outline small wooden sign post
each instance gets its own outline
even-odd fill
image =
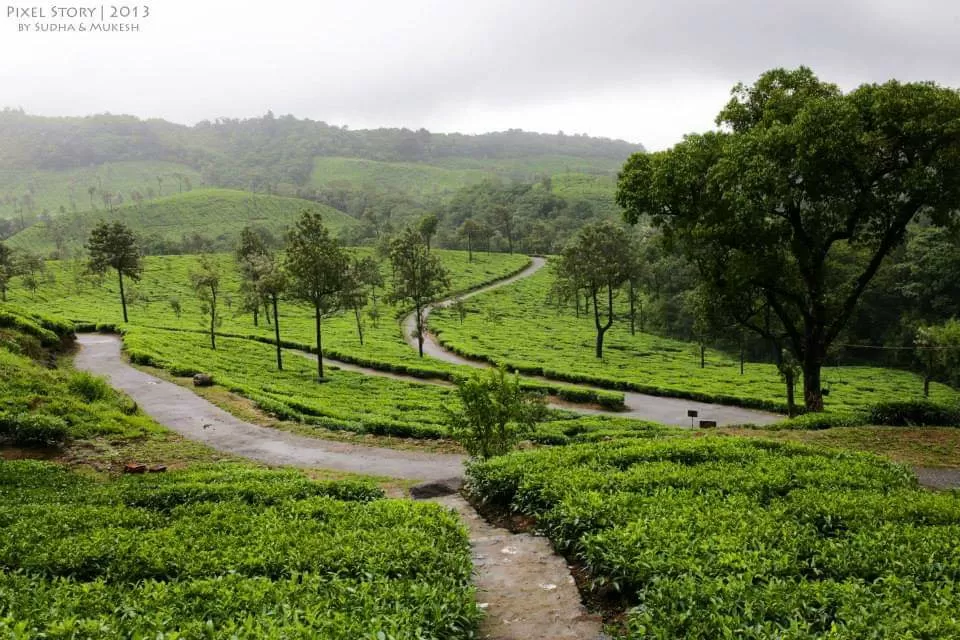
[[[695,424],[695,420],[698,416],[698,411],[696,410],[688,410],[687,414],[688,416],[691,420],[691,426],[692,428],[696,426]]]

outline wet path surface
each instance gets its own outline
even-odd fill
[[[463,456],[406,451],[316,439],[244,422],[188,390],[173,383],[156,378],[131,366],[121,357],[121,339],[115,335],[85,334],[77,337],[81,349],[75,360],[75,368],[107,377],[112,386],[132,397],[144,411],[159,423],[189,438],[206,444],[218,450],[270,464],[331,469],[341,471],[398,478],[431,480],[460,476],[463,471]]]

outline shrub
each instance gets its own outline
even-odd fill
[[[105,379],[86,372],[78,371],[71,375],[68,382],[68,386],[71,392],[83,398],[88,402],[94,402],[106,399],[112,396],[113,393],[111,388]]]
[[[61,445],[67,438],[69,431],[68,425],[62,418],[38,413],[2,413],[0,417],[0,436],[8,440],[13,444],[18,446],[39,447],[48,447]]]
[[[892,426],[960,426],[960,408],[936,404],[926,401],[892,401],[878,404],[870,408],[867,414],[867,421],[872,424]]]

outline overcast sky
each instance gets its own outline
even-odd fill
[[[287,113],[357,128],[392,126],[475,133],[512,128],[546,132],[587,133],[641,142],[653,150],[671,146],[686,132],[708,129],[736,81],[752,82],[762,70],[777,66],[810,65],[819,76],[849,89],[865,81],[929,80],[960,87],[960,0],[656,0],[342,0],[291,1],[139,0],[152,10],[136,33],[18,33],[18,21],[32,25],[38,20],[7,17],[7,7],[42,7],[49,18],[52,4],[4,1],[0,29],[0,104],[46,115],[84,115],[97,112],[127,113],[191,124],[203,119]],[[58,5],[99,7],[94,0]]]

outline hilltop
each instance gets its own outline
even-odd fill
[[[99,210],[66,214],[30,227],[8,239],[8,245],[46,256],[65,250],[70,252],[80,247],[94,225],[101,220],[126,222],[141,238],[145,249],[151,253],[178,253],[186,250],[198,250],[205,240],[207,249],[231,251],[240,231],[246,225],[260,227],[278,240],[301,212],[307,209],[321,213],[327,226],[335,233],[356,223],[352,218],[327,206],[298,199],[223,189],[201,189],[107,210]]]

